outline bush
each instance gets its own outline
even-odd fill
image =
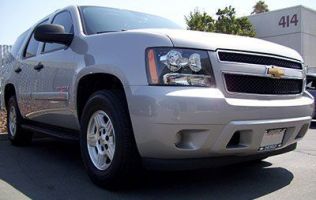
[[[3,133],[7,131],[6,128],[6,113],[1,111],[0,112],[0,133]]]

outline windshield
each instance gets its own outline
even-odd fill
[[[124,10],[102,7],[84,6],[80,7],[81,15],[84,27],[86,34],[94,34],[106,32],[112,32],[128,30],[135,29],[158,28],[181,29],[181,27],[171,21],[164,18],[152,15],[136,12]]]

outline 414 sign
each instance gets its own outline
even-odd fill
[[[280,25],[283,29],[284,28],[292,26],[297,26],[299,22],[297,14],[292,15],[282,16],[279,21],[279,27]]]

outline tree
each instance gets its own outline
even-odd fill
[[[265,2],[260,0],[260,2],[259,0],[253,8],[253,12],[250,14],[257,14],[265,12],[268,12],[269,11],[268,6]]]
[[[237,20],[235,14],[236,14],[235,9],[230,6],[228,7],[224,7],[226,8],[222,10],[220,9],[219,8],[216,14],[218,17],[216,24],[216,32],[222,33],[233,34],[237,34],[239,25],[237,24]]]
[[[253,26],[247,17],[245,17],[237,18],[235,9],[233,7],[229,6],[222,10],[218,8],[218,12],[216,14],[218,17],[216,24],[216,32],[230,34],[246,36],[254,37],[255,35],[255,30]]]
[[[252,24],[247,17],[242,17],[237,19],[238,22],[237,23],[239,26],[237,30],[238,30],[237,35],[247,36],[254,37],[255,37],[256,34],[254,26]]]
[[[205,11],[202,12],[201,13],[197,7],[193,12],[190,12],[189,16],[185,16],[185,20],[189,30],[196,30],[208,32],[212,32],[215,30],[215,26],[213,18],[206,13]]]
[[[200,12],[197,8],[187,16],[185,18],[187,26],[189,30],[196,30],[201,31],[214,32],[239,35],[255,37],[255,31],[253,26],[250,22],[248,18],[246,17],[237,18],[236,15],[235,9],[230,6],[223,9],[218,9],[217,14],[217,20],[215,20],[205,12]]]

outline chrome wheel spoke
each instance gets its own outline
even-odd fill
[[[106,162],[106,159],[104,155],[98,154],[97,158],[97,162],[99,166],[103,166]]]
[[[107,135],[111,134],[113,128],[112,125],[111,121],[109,120],[106,124],[105,126],[106,134],[109,134]]]
[[[90,133],[89,135],[88,133],[87,140],[88,145],[93,146],[91,147],[95,147],[97,143],[97,139],[96,134]]]
[[[101,115],[99,114],[97,114],[94,118],[95,123],[98,129],[100,129],[100,128],[105,126],[104,120],[103,119]]]
[[[115,144],[114,143],[114,138],[115,137],[111,136],[110,135],[108,143],[111,145]]]
[[[108,150],[107,148],[106,153],[108,157],[112,162],[113,159],[115,150],[112,145],[108,145]]]

